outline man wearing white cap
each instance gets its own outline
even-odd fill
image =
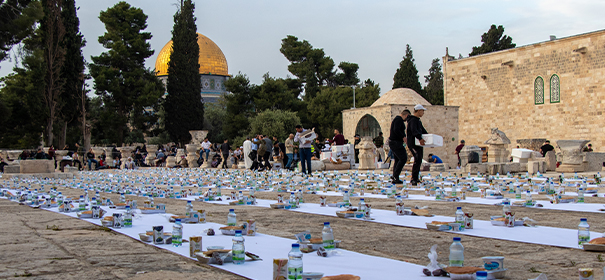
[[[414,113],[407,118],[407,143],[408,147],[414,158],[414,162],[412,170],[412,178],[411,182],[413,186],[417,186],[420,181],[419,176],[420,168],[422,163],[423,155],[423,145],[425,144],[425,140],[422,138],[422,134],[428,134],[428,133],[423,126],[420,119],[424,114],[426,108],[420,104],[419,104],[414,107]],[[415,139],[418,139],[420,143],[420,146],[416,145]]]

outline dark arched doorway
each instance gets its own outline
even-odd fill
[[[355,134],[359,134],[362,137],[366,136],[370,136],[373,138],[377,137],[381,131],[380,125],[374,117],[368,114],[367,114],[361,118],[357,125],[355,132]]]

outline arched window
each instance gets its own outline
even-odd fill
[[[557,74],[553,74],[550,79],[550,103],[559,103],[560,101],[560,79],[558,75]]]
[[[544,82],[542,77],[538,76],[535,80],[534,85],[534,101],[535,105],[544,104]]]
[[[372,116],[368,114],[367,114],[361,118],[357,125],[355,134],[356,133],[363,137],[366,136],[370,136],[373,138],[377,137],[379,133],[381,130],[380,126],[377,120]]]

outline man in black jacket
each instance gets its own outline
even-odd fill
[[[231,148],[228,143],[228,139],[225,139],[223,144],[222,144],[220,149],[222,154],[223,159],[223,163],[222,168],[229,168],[227,161],[227,160],[229,157],[231,150]]]
[[[425,139],[422,139],[422,134],[427,134],[427,132],[423,126],[420,119],[424,114],[426,108],[420,104],[419,104],[414,107],[414,114],[408,117],[407,121],[408,125],[407,130],[407,141],[408,147],[414,158],[414,162],[412,170],[412,185],[415,186],[420,182],[419,173],[422,162],[423,156],[423,147],[422,147],[425,143]],[[420,143],[420,146],[416,145],[415,139],[418,139]]]
[[[410,111],[406,109],[402,111],[399,115],[395,117],[391,124],[390,131],[389,142],[389,146],[394,156],[393,167],[393,176],[391,176],[392,182],[394,184],[400,184],[404,183],[399,179],[399,177],[404,166],[407,161],[407,153],[405,148],[406,136],[406,130],[405,121],[408,117],[410,115]]]

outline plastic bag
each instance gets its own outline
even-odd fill
[[[544,274],[540,274],[537,278],[531,279],[529,280],[547,280],[547,276]]]
[[[437,260],[438,259],[438,255],[436,251],[437,247],[437,244],[436,244],[432,246],[429,253],[428,252],[428,257],[430,261],[431,262],[427,265],[427,269],[430,271],[432,271],[443,268],[440,265]]]

